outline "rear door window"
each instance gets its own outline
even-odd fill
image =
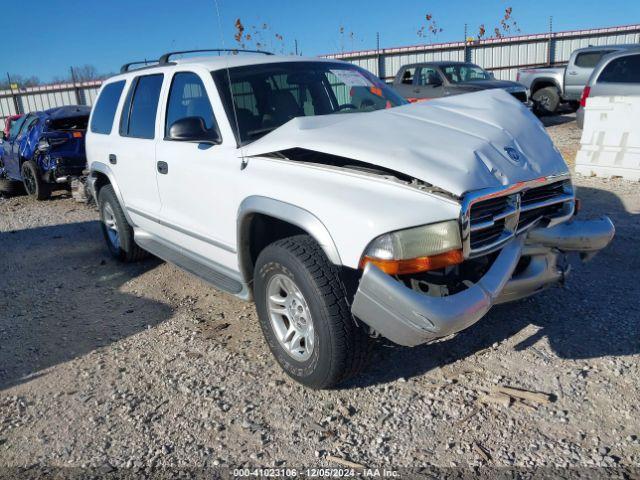
[[[421,67],[419,76],[417,84],[422,86],[435,84],[442,83],[439,73],[435,69],[427,67]]]
[[[125,83],[124,79],[123,81],[114,82],[105,86],[102,91],[93,112],[91,123],[91,131],[95,133],[107,135],[111,133],[114,119],[117,108]]]
[[[407,85],[411,85],[413,84],[416,71],[416,67],[409,67],[404,70],[404,71],[401,77],[401,83]]]
[[[607,54],[613,52],[610,50],[604,50],[600,51],[591,51],[578,54],[575,60],[575,66],[582,68],[594,68],[598,63],[603,56]]]
[[[636,83],[640,84],[640,54],[630,55],[614,59],[604,68],[598,79],[598,83]]]
[[[155,136],[155,129],[159,98],[164,76],[161,74],[157,74],[137,77],[134,81],[127,96],[127,101],[122,115],[120,133],[123,136],[146,139],[153,139]]]

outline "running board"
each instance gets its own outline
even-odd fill
[[[238,273],[192,252],[188,252],[176,245],[161,239],[137,228],[133,230],[135,241],[141,248],[162,259],[169,262],[211,284],[215,287],[244,299],[249,299],[249,292],[246,284],[240,281]]]

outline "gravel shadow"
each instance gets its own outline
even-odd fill
[[[375,350],[368,369],[364,374],[345,385],[344,388],[368,386],[421,375],[473,355],[511,337],[529,325],[539,327],[534,334],[513,346],[517,352],[531,347],[545,337],[554,354],[563,359],[587,359],[609,356],[622,356],[640,353],[640,283],[637,278],[640,271],[640,259],[637,240],[640,236],[640,216],[627,211],[617,196],[606,190],[582,187],[576,192],[584,205],[580,217],[591,217],[608,214],[616,226],[616,236],[611,245],[588,263],[573,262],[573,269],[564,286],[549,289],[533,297],[509,304],[497,306],[480,322],[450,339],[412,348],[406,348],[384,343]]]
[[[47,374],[46,369],[60,363],[69,361],[161,322],[170,317],[173,312],[168,305],[120,291],[120,287],[126,282],[149,271],[159,264],[158,260],[152,259],[136,264],[123,265],[110,258],[102,241],[99,222],[92,221],[43,227],[0,233],[0,390],[22,383],[38,376]]]

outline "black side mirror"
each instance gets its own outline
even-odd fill
[[[435,77],[429,77],[429,82],[428,82],[431,87],[439,87],[443,85],[443,80],[438,77],[433,76]]]
[[[191,142],[217,144],[221,143],[221,139],[219,133],[215,130],[211,130],[207,129],[203,117],[191,116],[193,117],[185,117],[176,121],[170,126],[167,139],[175,141]]]

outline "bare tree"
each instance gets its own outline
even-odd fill
[[[18,86],[18,88],[23,88],[41,85],[42,83],[37,76],[32,76],[26,77],[19,74],[10,74],[11,83]],[[0,89],[5,90],[10,88],[9,79],[2,79],[0,82]]]
[[[96,80],[103,78],[98,72],[95,66],[86,64],[85,65],[72,67],[73,75],[76,81],[80,82]]]
[[[419,38],[426,38],[432,41],[436,38],[439,33],[443,32],[443,28],[439,27],[432,14],[428,12],[425,16],[426,24],[419,27],[416,33]]]
[[[521,31],[517,23],[513,17],[513,7],[507,7],[504,12],[503,16],[500,20],[498,26],[494,27],[493,32],[495,38],[501,38],[511,33],[518,33]],[[487,32],[485,24],[481,24],[479,27],[477,36],[478,40],[484,39]]]

